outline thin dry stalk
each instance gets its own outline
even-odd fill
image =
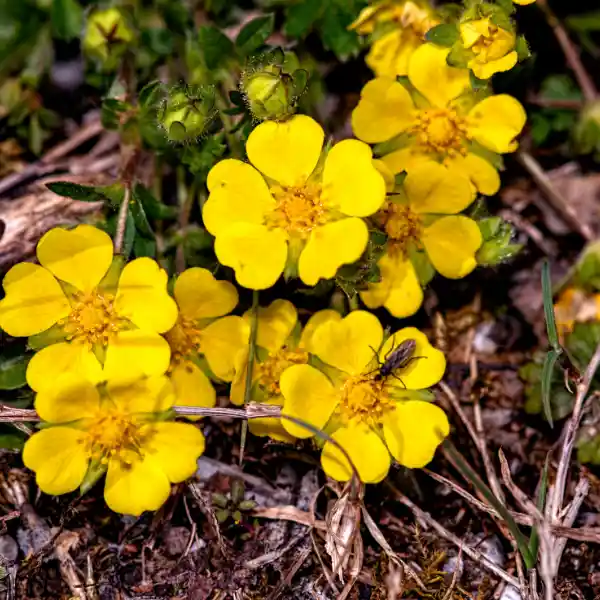
[[[131,198],[131,189],[130,185],[125,185],[124,194],[118,213],[116,231],[114,241],[114,248],[115,254],[120,254],[123,249],[128,213],[129,211],[129,205]]]

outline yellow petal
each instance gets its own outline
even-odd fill
[[[287,244],[286,235],[280,230],[270,230],[261,225],[254,225],[243,223],[238,223],[233,225],[217,237],[215,244],[215,253],[220,263],[234,269],[237,282],[244,287],[257,290],[266,289],[274,285],[284,270],[287,257]]]
[[[381,345],[383,337],[383,329],[377,317],[366,311],[358,310],[351,313],[339,321],[332,320],[328,321],[319,327],[313,336],[313,352],[326,363],[348,374],[353,375],[363,373]]]
[[[338,208],[343,213],[350,216],[366,217],[376,212],[384,202],[386,194],[385,180],[373,164],[372,152],[369,146],[363,142],[356,140],[345,140],[336,144],[328,153],[325,162],[322,181],[323,189],[321,198],[327,205]]]
[[[380,436],[365,424],[355,424],[351,422],[348,426],[342,427],[332,434],[332,438],[345,449],[356,469],[362,482],[367,483],[377,483],[383,480],[388,473],[391,461],[389,453]],[[348,461],[340,449],[330,442],[326,442],[322,451],[321,460],[322,467],[327,475],[339,481],[349,481],[352,476],[352,470]]]
[[[108,381],[106,389],[111,402],[128,414],[142,413],[159,413],[167,410],[175,404],[175,396],[173,384],[166,376],[154,376],[125,382],[118,380]]]
[[[331,321],[340,321],[342,318],[341,314],[335,310],[331,309],[324,309],[313,314],[309,319],[302,331],[299,347],[313,354],[313,341],[316,330],[325,323]]]
[[[163,375],[169,367],[170,359],[170,348],[168,342],[162,337],[156,333],[139,330],[120,331],[107,347],[104,368],[105,379],[110,380],[126,381],[143,376]]]
[[[230,282],[216,280],[212,273],[206,269],[196,267],[185,270],[177,279],[174,288],[174,295],[181,315],[191,320],[219,317],[227,314],[233,310],[238,302],[238,294],[236,288]]]
[[[446,416],[442,409],[435,405],[424,401],[408,401],[397,405],[396,410],[386,414],[383,419],[383,428],[387,447],[396,460],[402,465],[409,468],[421,468],[427,465],[432,459],[437,447],[449,433],[449,424]]]
[[[407,175],[404,181],[404,186],[411,208],[414,212],[423,214],[432,213],[452,214],[461,212],[474,200],[469,180],[458,172],[449,170],[444,166],[432,161],[418,166],[411,170]]]
[[[470,62],[469,66],[476,77],[483,80],[488,79],[496,73],[509,71],[518,63],[518,55],[516,51],[513,51],[496,60],[491,60],[484,62],[479,62],[475,60]]]
[[[176,399],[176,404],[181,406],[204,407],[214,407],[216,404],[216,393],[212,384],[206,375],[192,361],[186,361],[175,366],[171,372],[170,377],[174,387]],[[193,420],[197,420],[202,417],[189,416],[185,416],[186,419]]]
[[[408,172],[424,163],[427,164],[434,162],[429,155],[418,151],[416,148],[410,146],[396,150],[382,157],[381,159],[388,168],[394,175],[404,171]]]
[[[35,400],[35,409],[42,420],[53,423],[65,423],[95,416],[100,406],[100,397],[95,385],[88,381],[80,375],[70,373],[63,375],[55,380],[51,387],[45,386],[37,394]]]
[[[414,314],[419,310],[423,300],[423,291],[411,262],[400,253],[391,254],[387,253],[382,256],[378,264],[381,276],[381,282],[370,284],[368,290],[360,291],[360,297],[368,308],[373,309],[383,306],[396,318],[405,318]]]
[[[385,162],[380,159],[373,159],[373,165],[382,176],[385,183],[386,193],[390,193],[394,191],[395,185],[395,175],[386,164]]]
[[[217,163],[208,174],[207,184],[210,194],[203,208],[203,221],[205,226],[210,233],[216,236],[236,223],[263,224],[265,214],[274,208],[275,202],[264,179],[260,173],[250,165],[235,159],[226,159]]]
[[[283,347],[289,337],[292,333],[296,325],[298,318],[296,309],[290,301],[279,299],[274,301],[267,307],[258,307],[257,335],[256,342],[259,347],[266,349],[273,354]],[[249,327],[252,320],[251,311],[248,311],[243,315]]]
[[[489,96],[474,106],[468,114],[468,132],[478,142],[486,148],[498,153],[506,153],[515,151],[517,147],[514,139],[521,133],[526,121],[526,112],[518,100],[506,94]]]
[[[445,161],[446,166],[451,170],[456,171],[469,179],[476,190],[483,195],[492,196],[500,189],[500,178],[497,170],[486,160],[472,153],[470,153],[465,156],[458,155]]]
[[[394,79],[379,77],[364,85],[359,102],[352,114],[352,128],[356,137],[368,143],[377,143],[390,139],[409,128],[413,121],[412,113],[415,108],[409,93],[404,87]]]
[[[461,215],[444,217],[436,221],[430,226],[424,229],[421,240],[433,265],[438,272],[445,277],[453,279],[462,278],[471,272],[477,265],[475,254],[483,242],[480,230],[476,222],[469,218]]]
[[[231,384],[230,393],[230,401],[235,405],[240,406],[244,404],[245,396],[245,390],[247,377],[248,361],[248,347],[238,353],[234,360],[235,368],[235,373]],[[256,360],[254,365],[253,374],[256,370]]]
[[[274,440],[287,443],[293,443],[297,439],[288,433],[283,426],[281,419],[275,418],[257,418],[248,420],[248,425],[250,432],[254,435],[261,437],[269,437]],[[260,402],[272,406],[283,406],[283,396],[274,396]]]
[[[236,356],[242,350],[248,346],[249,332],[249,324],[240,316],[228,316],[216,320],[201,331],[201,351],[205,356],[212,371],[217,377],[225,381],[230,381],[234,378]]]
[[[171,487],[167,476],[158,463],[150,458],[142,460],[136,460],[131,465],[122,463],[117,459],[109,460],[104,493],[105,500],[109,508],[118,513],[138,516],[145,511],[154,511],[161,507],[169,496]]]
[[[461,23],[459,27],[461,39],[464,47],[468,49],[472,47],[481,37],[489,34],[489,19],[480,19],[482,20],[477,20]]]
[[[298,186],[304,184],[315,168],[320,156],[324,139],[324,132],[320,125],[313,119],[304,115],[297,115],[284,122],[267,121],[260,124],[252,132],[248,138],[246,149],[249,160],[256,168],[268,177],[285,186]]]
[[[49,271],[37,265],[29,263],[19,263],[11,268],[3,279],[3,286],[6,296],[0,302],[0,327],[10,335],[16,337],[24,337],[43,332],[70,313],[70,305],[59,284]]]
[[[368,230],[364,221],[355,217],[350,217],[315,228],[311,233],[307,243],[300,256],[298,264],[299,277],[306,284],[312,286],[316,285],[320,279],[332,279],[340,266],[354,262],[359,259],[368,244]]]
[[[173,327],[177,318],[177,307],[175,301],[169,296],[166,288],[168,279],[166,271],[159,266],[156,261],[149,258],[138,258],[127,264],[122,271],[119,281],[115,304],[116,309],[120,316],[125,317],[141,329],[151,332],[164,333]]]
[[[24,465],[36,473],[36,483],[44,493],[55,495],[65,494],[76,490],[82,481],[87,470],[88,464],[88,457],[84,449],[83,442],[86,436],[85,432],[67,427],[51,427],[40,431],[31,436],[25,444],[22,456]]]
[[[37,247],[37,254],[40,264],[58,278],[72,285],[77,289],[84,292],[91,292],[100,282],[110,267],[113,256],[113,244],[109,235],[94,227],[87,225],[79,225],[71,230],[55,228],[47,232],[41,239]]]
[[[323,429],[333,413],[338,403],[337,394],[331,382],[322,372],[311,366],[304,364],[291,366],[282,373],[280,380],[280,386],[284,400],[282,414],[307,423],[318,429]],[[295,437],[303,439],[314,436],[313,432],[299,424],[286,419],[282,419],[283,426],[288,433]]]
[[[190,477],[197,471],[197,460],[204,451],[205,445],[204,434],[195,426],[190,424],[170,422],[158,422],[146,427],[149,433],[142,447],[142,452],[147,456],[146,460],[155,464],[165,473],[171,483],[178,483]]]
[[[513,0],[514,3],[520,5],[528,5],[533,3],[537,0]]]
[[[379,354],[381,360],[388,356],[406,340],[413,340],[417,344],[413,355],[414,359],[409,361],[406,366],[393,372],[396,377],[390,377],[385,381],[390,385],[401,389],[418,390],[428,388],[440,381],[446,368],[446,361],[443,353],[431,345],[425,334],[413,327],[407,327],[393,333],[384,344]]]
[[[94,384],[100,383],[104,378],[102,366],[92,351],[84,344],[62,342],[46,347],[34,354],[27,367],[26,375],[28,385],[37,392],[46,387],[55,385],[57,378],[66,373],[76,374],[83,377]]]
[[[408,74],[410,81],[421,94],[429,101],[432,106],[445,107],[470,87],[470,78],[468,69],[460,69],[448,66],[446,60],[451,49],[428,43],[418,48],[412,55],[409,65]]]
[[[395,29],[374,41],[368,54],[365,61],[378,77],[383,76],[393,78],[406,75],[408,71],[410,59],[416,49],[422,45],[422,41],[414,32],[409,29]]]

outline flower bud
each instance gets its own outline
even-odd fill
[[[573,131],[575,149],[582,154],[592,154],[590,153],[600,154],[600,101],[596,101],[586,105],[580,113],[579,120]]]
[[[109,8],[105,10],[99,10],[92,12],[88,18],[83,47],[86,53],[106,64],[110,64],[115,61],[123,54],[134,37],[134,32],[130,27],[123,13],[118,8]]]
[[[479,221],[479,225],[483,238],[483,243],[476,254],[477,263],[482,266],[496,266],[510,259],[518,253],[522,248],[522,244],[511,243],[514,236],[514,230],[512,226],[498,217],[491,217]]]
[[[168,92],[162,107],[159,112],[159,122],[165,131],[170,141],[181,143],[194,140],[203,134],[215,115],[214,98],[210,90],[196,86],[178,86]]]

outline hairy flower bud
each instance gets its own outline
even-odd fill
[[[134,33],[122,12],[116,8],[111,8],[104,10],[98,10],[91,13],[88,19],[85,36],[83,42],[83,48],[88,55],[97,59],[106,65],[113,63],[123,54],[134,37]]]
[[[203,134],[215,115],[214,98],[211,90],[197,86],[177,86],[169,91],[158,116],[160,124],[164,129],[169,140],[180,143],[195,140]]]

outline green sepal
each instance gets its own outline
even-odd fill
[[[105,474],[107,470],[107,463],[96,460],[92,460],[89,465],[85,475],[79,487],[79,494],[82,496],[89,492],[92,488]]]

